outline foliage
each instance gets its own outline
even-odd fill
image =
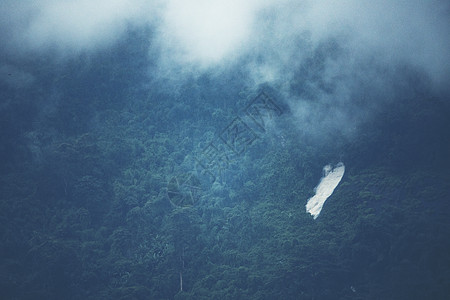
[[[0,171],[0,217],[3,225],[0,230],[0,294],[4,299],[444,299],[450,289],[449,159],[448,112],[442,103],[431,105],[422,93],[401,95],[360,128],[360,133],[347,140],[339,135],[320,144],[306,132],[293,127],[288,110],[243,154],[234,158],[226,177],[212,183],[202,182],[202,193],[195,205],[178,207],[169,201],[166,191],[171,178],[195,169],[193,157],[244,109],[253,92],[245,88],[245,74],[225,74],[220,78],[213,74],[189,78],[173,91],[168,90],[156,76],[143,83],[144,64],[124,58],[134,55],[141,57],[146,48],[136,33],[130,33],[129,40],[110,53],[94,59],[85,57],[54,70],[39,84],[58,90],[62,95],[51,110],[39,114],[29,100],[33,95],[50,96],[41,91],[10,93],[8,97],[22,99],[23,108],[14,104],[1,111],[1,154],[5,162]],[[348,171],[316,221],[305,212],[306,200],[312,196],[323,166],[344,159]],[[297,82],[291,86],[299,94],[312,93]],[[33,67],[45,66],[45,62],[37,61]],[[310,61],[314,68],[321,68],[319,63]]]

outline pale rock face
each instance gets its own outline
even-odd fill
[[[334,190],[337,186],[341,180],[344,174],[345,170],[344,164],[340,161],[334,168],[330,165],[326,165],[323,169],[324,175],[315,189],[316,194],[307,201],[306,208],[306,212],[310,213],[315,220],[319,216],[324,204],[328,197],[330,197]]]

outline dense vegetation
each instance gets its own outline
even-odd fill
[[[47,59],[31,59],[23,68],[41,73],[33,87],[19,90],[5,85],[1,87],[0,130],[0,219],[0,291],[2,299],[444,299],[450,292],[450,175],[450,116],[448,103],[430,93],[426,79],[416,70],[403,70],[399,90],[392,101],[387,100],[349,136],[332,130],[320,137],[298,126],[276,86],[248,87],[245,73],[229,70],[220,74],[189,75],[175,87],[165,84],[165,78],[145,67],[153,63],[147,54],[148,45],[135,33],[113,50],[93,56],[82,56],[58,66]],[[222,129],[230,123],[263,88],[283,107],[283,114],[242,154],[234,156],[215,183],[201,181],[201,191],[194,205],[175,206],[169,200],[170,179],[196,170],[195,158],[209,142],[217,140]],[[347,165],[346,175],[316,221],[305,212],[306,200],[312,196],[323,166],[341,160]],[[308,95],[307,82],[316,80],[301,72],[290,85],[292,94]],[[316,68],[319,73],[324,50],[319,48],[302,69]],[[359,108],[371,108],[363,99]]]

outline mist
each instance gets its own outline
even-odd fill
[[[344,135],[352,135],[356,127],[370,115],[372,110],[397,96],[393,82],[405,81],[409,71],[421,74],[433,93],[448,99],[448,83],[450,75],[450,6],[447,1],[363,1],[302,1],[282,0],[250,1],[194,0],[189,2],[177,0],[148,2],[140,0],[92,1],[69,1],[41,0],[37,1],[3,1],[0,10],[1,25],[4,29],[0,39],[5,60],[0,69],[21,69],[21,60],[50,54],[59,63],[83,54],[101,53],[125,38],[130,29],[151,28],[149,55],[156,59],[156,65],[148,65],[149,73],[157,74],[170,90],[186,78],[203,74],[216,74],[216,81],[222,73],[242,72],[247,75],[241,87],[253,89],[265,83],[273,86],[290,106],[299,126],[314,133],[327,132],[329,128],[340,128]],[[26,79],[22,73],[20,83],[11,83],[11,79],[2,75],[2,80],[11,85],[31,85],[34,74],[27,71]]]
[[[6,29],[1,39],[6,51],[9,55],[17,54],[26,55],[32,54],[37,55],[50,51],[62,57],[68,57],[87,51],[98,51],[110,46],[119,39],[123,37],[127,27],[131,25],[138,26],[151,21],[151,17],[147,17],[145,12],[151,9],[141,0],[86,1],[58,1],[52,0],[20,1],[2,1],[0,13],[2,27]]]
[[[387,1],[381,0],[373,2],[324,0],[320,1],[260,1],[254,0],[245,2],[216,0],[212,1],[194,0],[189,2],[176,0],[147,2],[139,0],[91,1],[69,1],[42,0],[38,1],[2,1],[0,13],[4,31],[1,38],[3,47],[10,52],[38,52],[52,49],[69,55],[84,51],[95,51],[108,46],[122,38],[129,26],[154,26],[156,34],[148,37],[154,42],[153,46],[165,50],[160,53],[161,59],[168,57],[176,64],[199,65],[205,68],[214,68],[224,63],[251,55],[260,62],[256,65],[249,65],[259,73],[272,73],[269,78],[273,78],[274,74],[286,74],[322,42],[334,38],[348,52],[350,65],[354,56],[376,55],[378,60],[391,64],[397,62],[409,63],[424,70],[438,83],[448,78],[450,45],[449,30],[449,4],[445,1]]]

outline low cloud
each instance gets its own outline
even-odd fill
[[[23,50],[43,51],[53,48],[59,51],[75,52],[83,50],[93,50],[108,46],[122,37],[128,26],[153,26],[156,34],[148,38],[154,40],[154,46],[161,47],[161,57],[165,56],[180,64],[197,64],[207,67],[214,67],[224,62],[252,55],[259,60],[258,72],[267,75],[269,66],[278,72],[284,74],[297,64],[293,59],[303,59],[324,40],[334,38],[348,51],[348,55],[376,55],[378,59],[390,63],[394,61],[404,61],[424,69],[438,82],[449,75],[450,47],[450,6],[447,1],[434,0],[425,2],[416,0],[394,2],[385,0],[367,1],[348,0],[344,1],[324,0],[315,1],[271,0],[253,0],[247,1],[227,0],[157,1],[131,0],[94,1],[50,0],[20,1],[4,0],[1,5],[2,44],[12,52]]]
[[[6,0],[1,4],[2,8],[0,14],[2,28],[6,28],[2,37],[2,42],[6,47],[6,52],[10,54],[17,53],[24,54],[35,53],[40,54],[50,50],[62,56],[77,54],[81,51],[88,51],[97,50],[109,46],[121,37],[129,25],[140,25],[150,22],[152,6],[147,5],[145,1],[137,0],[99,0],[95,1],[83,0],[76,1],[66,0],[52,0],[16,1]]]
[[[420,78],[420,84],[427,88],[430,96],[443,94],[447,99],[449,93],[448,84],[450,77],[450,29],[449,4],[443,1],[378,1],[373,2],[324,0],[320,1],[287,1],[276,3],[258,12],[254,34],[249,42],[248,55],[253,58],[247,66],[253,85],[267,81],[275,85],[290,105],[299,129],[323,140],[324,135],[332,136],[338,132],[347,136],[357,133],[360,124],[367,121],[383,105],[407,94],[416,97],[410,92],[419,88],[412,78]]]
[[[35,55],[51,52],[61,57],[73,56],[83,52],[101,51],[123,38],[128,28],[152,27],[150,55],[157,56],[156,68],[161,77],[182,80],[184,76],[206,72],[241,72],[248,75],[247,88],[269,83],[283,95],[303,128],[309,127],[318,131],[338,127],[349,132],[381,101],[394,97],[394,81],[402,80],[402,68],[423,74],[435,92],[447,95],[450,75],[450,4],[443,0],[420,1],[416,0],[387,1],[329,0],[306,1],[283,0],[255,0],[243,1],[232,0],[152,1],[136,0],[90,1],[50,0],[20,1],[6,0],[1,3],[0,24],[4,29],[0,38],[2,51],[11,57]]]
[[[175,55],[171,58],[174,58],[180,63],[196,63],[206,66],[212,65],[231,56],[236,56],[248,39],[251,32],[251,25],[253,17],[252,12],[254,8],[254,1],[243,1],[231,0],[227,1],[217,0],[197,0],[191,1],[173,0],[168,2],[168,4],[163,12],[162,22],[159,26],[159,42],[161,42],[165,50]]]

